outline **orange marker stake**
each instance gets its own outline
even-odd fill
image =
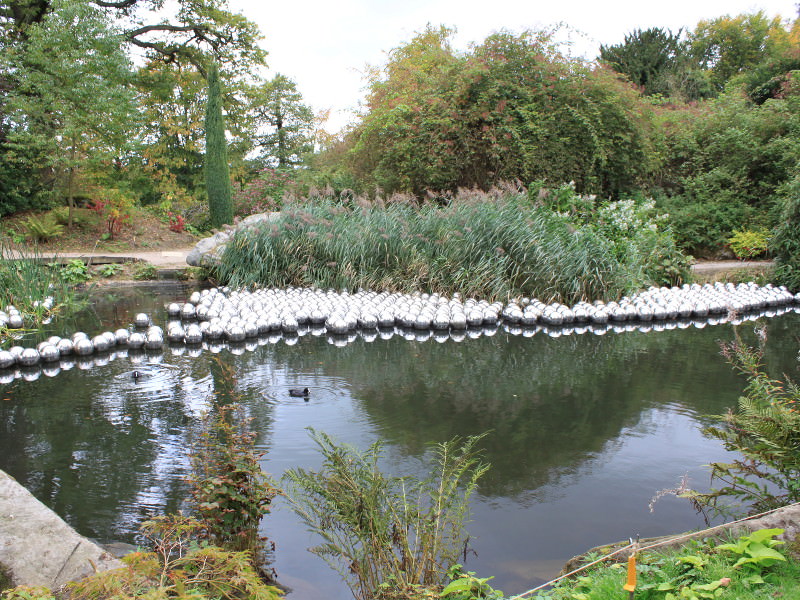
[[[636,559],[635,554],[633,554],[628,558],[627,575],[627,579],[626,583],[623,587],[623,589],[629,592],[629,598],[633,600],[636,586],[636,581],[637,577],[636,572]]]

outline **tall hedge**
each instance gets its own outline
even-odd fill
[[[225,132],[225,127],[222,112],[222,95],[217,64],[212,61],[208,73],[208,98],[205,123],[206,145],[205,165],[206,185],[208,197],[211,223],[212,227],[217,228],[233,222],[233,212],[231,196],[231,189]]]

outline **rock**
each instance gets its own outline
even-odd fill
[[[209,237],[200,240],[187,256],[186,261],[188,265],[197,267],[211,265],[218,263],[227,244],[237,231],[257,227],[264,223],[273,223],[279,221],[281,217],[281,212],[269,212],[250,215],[233,226],[229,226],[225,231],[220,231]]]
[[[187,255],[186,262],[191,266],[201,266],[205,258],[210,255],[216,250],[218,246],[226,244],[231,237],[229,233],[225,232],[218,232],[210,237],[200,240],[192,251]]]
[[[123,567],[122,563],[102,548],[79,534],[57,515],[38,500],[14,479],[0,470],[0,570],[6,573],[12,585],[45,586],[54,590],[69,582],[103,571]]]

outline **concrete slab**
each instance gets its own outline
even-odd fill
[[[55,513],[39,501],[13,478],[0,470],[0,568],[8,575],[13,585],[26,585],[45,586],[54,590],[68,582],[80,579],[96,572],[123,567],[122,563],[100,547],[79,534]]]

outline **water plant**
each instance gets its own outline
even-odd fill
[[[258,528],[261,518],[268,513],[271,502],[278,492],[261,469],[258,460],[261,455],[255,448],[255,435],[248,427],[249,422],[239,404],[221,406],[216,412],[205,415],[203,431],[194,446],[192,457],[193,476],[191,481],[193,506],[199,520],[203,525],[206,537],[216,545],[234,551],[247,550],[259,561],[264,539],[259,536]]]
[[[430,475],[421,480],[384,475],[377,466],[382,454],[382,446],[378,441],[363,452],[347,444],[339,444],[325,434],[311,429],[311,436],[322,453],[323,463],[319,472],[298,468],[288,470],[284,477],[293,509],[323,542],[310,550],[339,572],[357,599],[402,598],[419,586],[438,586],[445,582],[448,570],[466,550],[467,537],[464,530],[470,497],[488,466],[480,461],[476,446],[482,435],[432,445],[431,452],[435,465]]]
[[[705,433],[722,441],[727,449],[739,453],[742,457],[729,463],[715,462],[710,464],[712,481],[720,481],[723,486],[705,493],[690,490],[684,494],[699,509],[708,509],[713,513],[733,511],[733,507],[723,504],[719,500],[734,500],[744,504],[747,512],[755,513],[800,501],[800,407],[800,387],[790,380],[782,381],[770,377],[765,371],[762,363],[764,348],[753,348],[743,343],[737,330],[735,341],[722,345],[722,353],[731,364],[749,379],[743,394],[739,399],[737,412],[732,410],[720,417],[721,423],[704,429]],[[762,340],[767,340],[763,332]]]
[[[284,208],[282,221],[239,231],[227,247],[216,274],[219,279],[235,287],[255,284],[405,291],[418,290],[499,299],[520,295],[535,296],[544,301],[572,302],[619,296],[650,282],[663,283],[647,273],[671,251],[655,245],[631,254],[620,251],[599,228],[573,223],[544,206],[531,206],[523,191],[499,190],[488,192],[464,192],[443,208],[432,202],[421,206],[400,202],[357,202],[355,206],[344,206],[328,198]]]
[[[35,329],[41,326],[42,322],[56,314],[65,310],[78,308],[74,286],[64,276],[64,271],[60,265],[55,265],[45,260],[36,245],[28,249],[24,255],[14,248],[0,241],[0,256],[4,257],[0,262],[0,306],[13,305],[19,310],[27,329]],[[0,334],[0,344],[5,343],[10,335],[9,330],[1,329]]]

